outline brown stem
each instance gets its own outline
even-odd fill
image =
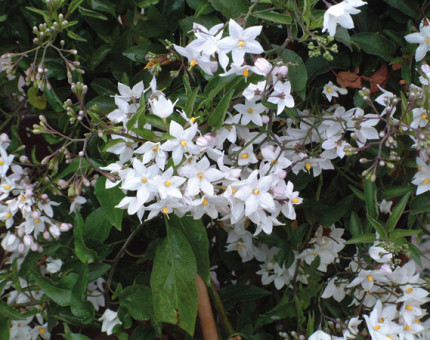
[[[206,285],[198,274],[196,278],[196,282],[198,297],[198,318],[199,318],[204,340],[219,340],[220,338],[218,334],[212,310],[208,292]]]

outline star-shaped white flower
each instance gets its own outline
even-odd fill
[[[280,81],[278,81],[274,86],[274,91],[273,91],[268,99],[268,101],[272,103],[277,105],[277,115],[278,115],[283,111],[285,107],[291,108],[294,107],[294,100],[290,93],[291,91],[291,84],[288,80],[284,83]]]
[[[430,51],[430,27],[428,19],[424,19],[420,26],[420,31],[415,33],[409,34],[405,36],[405,40],[410,43],[415,43],[420,44],[416,50],[415,55],[415,59],[417,62],[422,60],[425,56],[428,51]]]

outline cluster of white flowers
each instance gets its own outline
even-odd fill
[[[37,183],[32,183],[28,167],[22,167],[14,162],[14,156],[7,153],[7,149],[10,143],[8,136],[5,134],[0,135],[0,220],[7,229],[7,233],[3,234],[3,238],[1,244],[4,249],[9,252],[16,252],[23,254],[30,250],[35,251],[42,251],[42,247],[39,243],[39,239],[49,240],[58,239],[62,232],[67,232],[73,225],[56,221],[53,217],[53,206],[58,205],[58,203],[51,201],[46,193],[40,193],[38,187]],[[27,157],[23,156],[19,160],[24,163],[28,162]]]

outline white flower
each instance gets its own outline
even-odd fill
[[[120,99],[126,102],[133,101],[131,102],[136,103],[136,100],[139,99],[144,92],[144,88],[143,81],[141,81],[134,85],[132,89],[128,86],[119,82],[118,85],[118,89],[120,93],[120,95],[115,95],[115,99]]]
[[[308,340],[332,340],[332,337],[328,334],[320,330],[318,330],[309,337]]]
[[[377,203],[378,206],[381,213],[390,214],[391,214],[391,208],[393,201],[387,201],[384,199],[379,203]]]
[[[323,93],[330,102],[331,102],[332,98],[335,97],[339,97],[339,93],[340,94],[344,95],[348,93],[347,89],[338,87],[339,86],[334,85],[332,81],[329,81],[328,83],[324,85]]]
[[[416,161],[418,166],[418,171],[415,175],[411,183],[417,185],[416,195],[417,194],[418,195],[430,190],[430,166],[426,164],[426,163],[423,159],[419,157]]]
[[[251,84],[244,90],[243,95],[247,100],[257,100],[261,99],[261,94],[264,90],[266,85],[266,81],[264,80],[265,81],[261,81],[256,84]]]
[[[243,65],[245,53],[259,54],[265,52],[259,42],[254,39],[261,33],[262,26],[257,26],[251,27],[244,29],[232,19],[230,19],[229,24],[229,36],[220,40],[218,47],[223,50],[227,53],[230,51],[232,52],[233,63],[237,65]]]
[[[183,48],[182,46],[174,45],[175,50],[181,55],[187,58],[189,62],[190,67],[193,67],[197,65],[207,74],[212,75],[217,68],[217,62],[210,60],[209,55],[203,54],[195,48],[191,44]]]
[[[410,125],[411,127],[415,129],[419,127],[424,127],[428,125],[429,119],[427,110],[423,108],[419,107],[412,110],[413,116],[413,120]]]
[[[344,281],[340,281],[337,277],[333,277],[328,283],[321,297],[326,299],[332,297],[337,301],[340,302],[343,300],[346,295],[346,284]]]
[[[109,309],[106,309],[104,313],[98,320],[103,322],[102,323],[102,332],[106,332],[108,336],[109,335],[112,335],[114,327],[119,324],[122,324],[120,320],[118,319],[117,312],[113,311]]]
[[[71,199],[72,203],[71,202],[69,213],[74,213],[81,210],[81,205],[86,203],[87,201],[84,197],[80,196],[76,196],[76,197]]]
[[[406,41],[410,43],[415,43],[420,44],[416,50],[415,55],[415,59],[417,62],[422,60],[425,56],[428,51],[430,51],[430,28],[429,21],[424,18],[420,26],[420,31],[415,33],[409,34],[405,36]]]
[[[376,262],[381,263],[387,263],[391,262],[392,256],[392,254],[386,251],[383,247],[379,246],[378,247],[379,242],[375,242],[375,244],[369,248],[369,254]]]
[[[63,263],[61,259],[55,259],[51,257],[48,257],[46,260],[47,265],[46,268],[48,272],[52,274],[57,272],[61,269],[62,263]]]
[[[153,114],[163,119],[167,118],[168,117],[173,113],[175,104],[179,100],[176,100],[174,104],[168,98],[167,100],[164,96],[160,96],[156,99],[154,99],[150,101],[151,106],[151,110]]]
[[[153,179],[154,184],[156,185],[161,199],[165,199],[169,196],[178,198],[182,198],[181,192],[178,187],[183,184],[186,179],[182,177],[177,176],[173,176],[173,167],[169,167],[163,174],[155,176]]]
[[[254,99],[250,101],[245,101],[245,104],[236,104],[233,108],[237,111],[242,115],[241,122],[244,125],[248,125],[252,121],[255,125],[259,126],[263,125],[261,114],[268,110],[264,105],[260,103],[256,103]]]
[[[352,19],[351,14],[357,14],[361,11],[354,7],[359,7],[366,4],[366,3],[360,0],[346,0],[342,2],[335,5],[330,6],[327,10],[324,15],[323,27],[322,32],[328,31],[330,36],[334,36],[336,32],[336,28],[337,24],[347,29],[351,29],[355,27]]]
[[[291,108],[294,107],[294,100],[290,93],[291,91],[291,85],[289,81],[284,82],[278,81],[274,86],[274,90],[271,94],[268,99],[268,101],[277,105],[277,115],[278,115],[283,111],[285,107]]]

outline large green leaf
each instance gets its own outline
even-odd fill
[[[186,216],[181,218],[175,216],[171,216],[171,225],[180,228],[183,232],[192,248],[196,259],[197,267],[197,271],[200,276],[204,282],[209,285],[210,283],[210,270],[209,247],[209,242],[207,234],[206,228],[201,220],[195,220],[191,217]]]
[[[89,249],[86,245],[83,239],[83,220],[81,214],[76,211],[75,216],[73,232],[75,249],[75,253],[79,260],[84,263],[92,263],[97,256],[97,253],[93,250]]]
[[[414,19],[418,17],[419,15],[420,7],[419,5],[420,1],[412,0],[385,0],[386,4],[387,2],[391,7],[395,8]]]
[[[117,187],[106,189],[106,177],[102,177],[98,179],[95,188],[95,194],[99,202],[105,213],[108,220],[119,230],[121,230],[121,225],[123,213],[123,210],[115,207],[122,199],[126,195]]]
[[[100,207],[90,213],[86,218],[83,231],[83,235],[84,239],[94,239],[99,241],[104,242],[109,235],[112,225],[109,220],[108,220],[104,209]]]
[[[405,209],[407,203],[411,194],[409,191],[407,194],[402,197],[402,198],[392,210],[392,212],[387,222],[386,227],[388,231],[389,232],[395,229],[396,226]]]
[[[369,180],[365,180],[364,187],[364,197],[367,209],[367,215],[371,217],[376,218],[378,215],[377,198],[376,187],[375,183]]]
[[[184,330],[191,335],[193,335],[197,313],[197,295],[196,280],[197,270],[196,261],[191,247],[181,230],[177,228],[167,227],[167,233],[166,237],[157,250],[155,258],[150,282],[152,289],[152,293],[155,317],[160,321],[176,325]]]
[[[49,279],[41,277],[39,274],[34,274],[32,277],[34,280],[49,298],[56,303],[61,306],[69,306],[71,302],[71,290],[58,287],[53,284]]]
[[[126,307],[131,315],[135,320],[142,321],[150,320],[154,318],[153,314],[153,309],[152,292],[150,288],[146,286],[138,284],[127,287],[119,294],[119,301],[120,305]]]
[[[391,41],[383,36],[383,35],[371,32],[361,32],[363,33],[358,33],[352,36],[351,40],[357,43],[362,50],[368,54],[375,55],[379,56],[386,61],[390,61],[393,57],[396,49],[396,45]]]
[[[89,269],[88,264],[84,264],[79,274],[79,278],[76,282],[72,289],[71,298],[71,310],[73,315],[81,319],[83,319],[83,323],[87,323],[91,322],[95,312],[93,304],[89,301],[85,299],[87,290],[88,282],[88,277]]]
[[[250,5],[249,1],[245,0],[210,0],[211,5],[218,11],[222,13],[226,18],[235,18],[239,16],[248,12],[249,6]]]
[[[292,17],[279,13],[273,12],[269,10],[263,12],[253,13],[252,15],[255,17],[278,24],[282,24],[287,25],[292,23]]]
[[[235,91],[236,90],[232,89],[222,98],[213,112],[210,116],[208,120],[209,124],[217,129],[219,129],[223,124],[227,110],[229,106],[232,97]]]

